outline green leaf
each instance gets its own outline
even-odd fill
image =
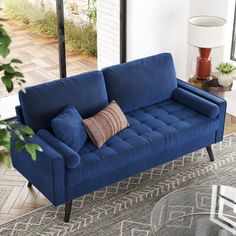
[[[219,64],[216,68],[220,73],[225,74],[229,74],[233,73],[234,70],[236,70],[236,68],[233,64],[229,63],[225,63],[223,62]]]
[[[23,125],[22,130],[25,134],[32,135],[34,134],[33,130],[28,126],[24,126]]]
[[[36,159],[36,152],[34,144],[31,143],[27,143],[25,146],[26,151],[30,154],[31,158],[35,161]]]
[[[5,85],[7,90],[9,93],[13,90],[14,86],[12,80],[9,78],[5,76],[1,78],[3,79],[2,80],[4,84]]]
[[[10,153],[4,153],[4,155],[3,160],[5,165],[9,168],[12,166],[12,162],[11,158]]]
[[[8,47],[10,45],[11,41],[10,37],[6,34],[6,30],[5,32],[2,32],[6,35],[1,35],[0,40],[0,44],[6,46],[4,47]]]
[[[10,127],[14,129],[18,127],[19,126],[19,122],[15,121],[9,121],[8,124]]]
[[[10,136],[11,138],[10,133],[10,132],[5,129],[0,129],[0,140],[3,141],[10,142]]]
[[[14,73],[14,76],[17,77],[24,77],[22,73],[17,71],[17,72]]]
[[[15,143],[15,150],[18,152],[22,151],[25,147],[25,143],[19,141]]]
[[[9,74],[8,73],[10,74],[14,74],[15,72],[14,68],[9,64],[3,64],[2,66],[1,64],[0,70],[4,70],[5,74]]]
[[[10,54],[10,52],[9,48],[4,46],[5,45],[0,45],[0,54],[3,58],[7,58],[5,57]]]
[[[4,71],[4,76],[5,74],[4,78],[11,79],[15,78],[14,77],[14,73],[10,73],[6,71]]]
[[[27,152],[31,155],[31,157],[35,162],[36,158],[36,151],[38,151],[42,152],[42,149],[39,145],[31,143],[27,143],[26,145],[25,143],[25,148]]]
[[[24,141],[24,138],[20,131],[21,130],[15,129],[13,131],[16,136],[21,140]]]
[[[8,150],[10,150],[10,141],[6,141],[0,140],[0,148],[1,146]]]
[[[11,63],[15,63],[22,64],[22,61],[18,59],[13,59],[12,58]]]
[[[43,150],[39,145],[35,144],[33,145],[35,145],[35,149],[39,152],[43,152]]]
[[[20,79],[21,84],[22,83],[26,83],[27,82],[23,79]]]

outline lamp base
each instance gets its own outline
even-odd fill
[[[198,58],[197,57],[196,73],[195,77],[200,80],[210,80],[212,79],[211,72],[211,57],[210,59],[211,48],[199,48],[199,54],[200,54]]]
[[[209,81],[213,79],[214,77],[211,75],[207,77],[201,77],[193,76],[194,81],[195,80],[204,81]]]

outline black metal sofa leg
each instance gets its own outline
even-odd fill
[[[69,201],[65,203],[65,216],[64,221],[65,223],[69,222],[70,218],[71,210],[72,206],[72,202],[74,201]]]
[[[32,183],[29,181],[27,185],[30,189],[32,187]]]
[[[211,162],[212,161],[213,162],[214,161],[214,157],[213,153],[212,148],[211,146],[207,146],[206,148]]]

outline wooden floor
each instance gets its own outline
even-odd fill
[[[24,214],[41,207],[50,204],[48,200],[35,188],[28,188],[26,179],[19,174],[14,168],[9,169],[5,167],[1,162],[0,164],[0,224],[5,222],[16,217]],[[236,118],[229,115],[227,115],[225,127],[225,135],[232,132],[236,132]]]
[[[236,117],[229,115],[226,116],[225,129],[225,134],[228,134],[234,132],[236,133]]]

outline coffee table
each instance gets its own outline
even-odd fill
[[[192,235],[197,236],[227,236],[236,235],[236,188],[220,185],[214,185],[210,186],[194,186],[177,190],[165,196],[156,203],[151,215],[151,227],[154,235],[167,236],[188,236]]]

